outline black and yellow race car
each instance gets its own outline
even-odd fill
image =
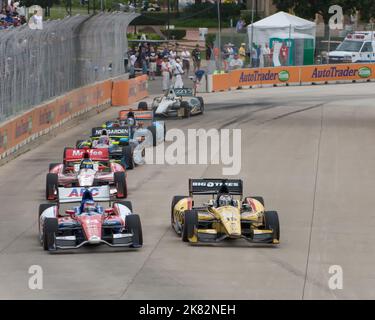
[[[253,243],[275,244],[279,244],[280,233],[278,214],[276,211],[266,211],[264,205],[264,201],[262,197],[247,197],[243,198],[243,184],[241,179],[189,179],[189,196],[174,196],[172,200],[171,211],[171,224],[176,233],[181,236],[183,241],[192,243],[207,242],[218,242],[228,238],[233,239],[241,238]],[[199,206],[196,205],[196,196],[211,195],[211,199]]]

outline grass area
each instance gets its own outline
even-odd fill
[[[58,6],[56,5],[52,7],[50,11],[50,17],[47,17],[46,20],[50,19],[51,20],[61,19],[69,15],[65,7],[63,6]],[[81,15],[86,15],[88,14],[87,7],[79,7],[75,8],[72,8],[72,15],[80,14]]]

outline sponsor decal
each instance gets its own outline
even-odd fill
[[[330,67],[326,69],[320,70],[318,68],[314,68],[314,70],[312,74],[312,78],[314,79],[319,78],[338,78],[353,77],[359,75],[359,70],[363,69],[367,69],[362,71],[363,76],[360,77],[369,77],[371,74],[371,70],[366,70],[370,68],[365,67],[358,69],[353,68],[349,67],[349,66],[344,69],[338,69],[335,65]]]
[[[85,190],[85,188],[73,188],[70,192],[67,197],[70,198],[82,198],[83,194]],[[99,189],[97,188],[91,188],[89,189],[92,194],[93,198],[94,197],[99,195]]]
[[[127,136],[129,133],[129,129],[127,128],[109,128],[111,129],[99,128],[101,129],[97,128],[99,129],[95,129],[95,133],[94,134],[95,136],[99,136],[103,134],[102,133],[103,129],[105,129],[106,130],[108,135],[111,136],[117,136],[115,135],[122,136]]]
[[[369,78],[372,74],[372,72],[370,68],[366,67],[361,67],[358,71],[358,75],[362,78]]]
[[[70,102],[68,102],[60,106],[59,110],[59,114],[60,116],[70,112],[72,108],[72,103]]]
[[[53,110],[44,110],[46,111],[41,111],[39,115],[39,125],[43,125],[48,124],[53,122],[54,118],[54,114]]]
[[[8,139],[7,135],[7,131],[6,130],[2,133],[0,133],[0,148],[4,148],[5,149],[7,147]]]
[[[31,133],[32,129],[32,116],[30,116],[27,122],[22,119],[21,122],[16,124],[15,137],[17,138],[25,134],[30,133]]]
[[[288,71],[284,70],[283,70],[278,73],[278,77],[280,81],[285,82],[289,80],[290,78],[290,73]]]
[[[252,82],[265,81],[276,80],[278,77],[279,73],[269,71],[265,73],[258,71],[260,70],[254,70],[256,71],[251,71],[247,73],[245,72],[241,72],[240,78],[239,81],[240,83],[247,82]]]
[[[86,152],[89,153],[90,156],[103,156],[103,151],[98,149],[90,149],[86,150],[74,149],[72,151],[72,156],[75,157],[81,157],[85,151]]]
[[[192,182],[192,186],[195,187],[206,187],[210,188],[223,186],[221,185],[224,183],[220,182],[213,181],[211,182]],[[238,187],[240,186],[238,182],[226,182],[225,185],[231,187]]]

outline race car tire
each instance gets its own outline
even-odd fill
[[[58,222],[57,218],[47,218],[44,220],[43,229],[43,249],[46,250],[50,250],[55,248],[55,234],[58,230]]]
[[[140,101],[138,104],[138,110],[141,111],[147,111],[148,109],[148,107],[147,102],[143,101]]]
[[[114,202],[125,206],[132,212],[133,210],[131,201],[118,201]]]
[[[56,206],[56,204],[52,203],[48,203],[50,204],[40,204],[39,207],[38,217],[40,217],[41,214],[47,209],[51,207]]]
[[[39,206],[38,219],[39,235],[40,233],[40,222],[39,220],[42,213],[47,209],[56,205],[57,204],[53,204],[49,203],[51,204],[40,204]]]
[[[272,230],[274,231],[274,238],[278,240],[280,239],[280,230],[278,214],[276,211],[265,211],[264,214],[264,221],[265,229]]]
[[[190,107],[188,103],[189,102],[183,101],[182,101],[180,106],[183,110],[184,111],[183,116],[183,118],[189,118],[190,116]]]
[[[147,129],[151,132],[153,140],[153,146],[156,146],[157,144],[156,128],[155,126],[148,126]]]
[[[200,101],[201,107],[201,114],[205,113],[204,112],[204,102],[203,97],[198,97],[196,98]]]
[[[182,233],[182,241],[186,242],[190,241],[188,239],[194,236],[195,229],[197,228],[198,222],[198,215],[197,211],[193,210],[186,210],[184,216],[184,221]]]
[[[127,198],[127,187],[126,176],[124,172],[115,172],[114,175],[114,183],[117,190],[116,198]]]
[[[134,169],[135,166],[133,154],[133,150],[132,146],[128,145],[127,145],[122,148],[122,152],[123,162],[125,163],[126,167],[126,169],[130,170]]]
[[[56,166],[60,164],[61,163],[50,163],[49,166],[49,171],[50,171]]]
[[[172,198],[171,207],[171,224],[173,229],[173,225],[175,221],[174,222],[173,210],[176,204],[182,199],[187,198],[187,196],[185,196],[177,195]]]
[[[58,189],[58,175],[54,173],[48,173],[46,177],[46,199],[49,200],[55,200],[56,198],[55,191],[59,190]]]
[[[79,146],[82,145],[80,144],[86,140],[77,140],[76,143],[76,148],[79,148]]]
[[[138,214],[131,214],[126,216],[126,224],[127,230],[133,233],[133,242],[132,247],[141,247],[143,244],[143,238],[141,222],[140,218]]]

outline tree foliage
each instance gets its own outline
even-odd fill
[[[325,23],[327,23],[332,15],[328,12],[331,5],[340,5],[343,9],[345,14],[349,14],[353,13],[356,9],[359,10],[363,7],[362,3],[366,2],[370,3],[374,3],[374,0],[273,0],[273,2],[276,6],[278,10],[288,11],[288,10],[292,9],[296,15],[308,19],[314,19],[316,14],[320,14],[323,18]]]

